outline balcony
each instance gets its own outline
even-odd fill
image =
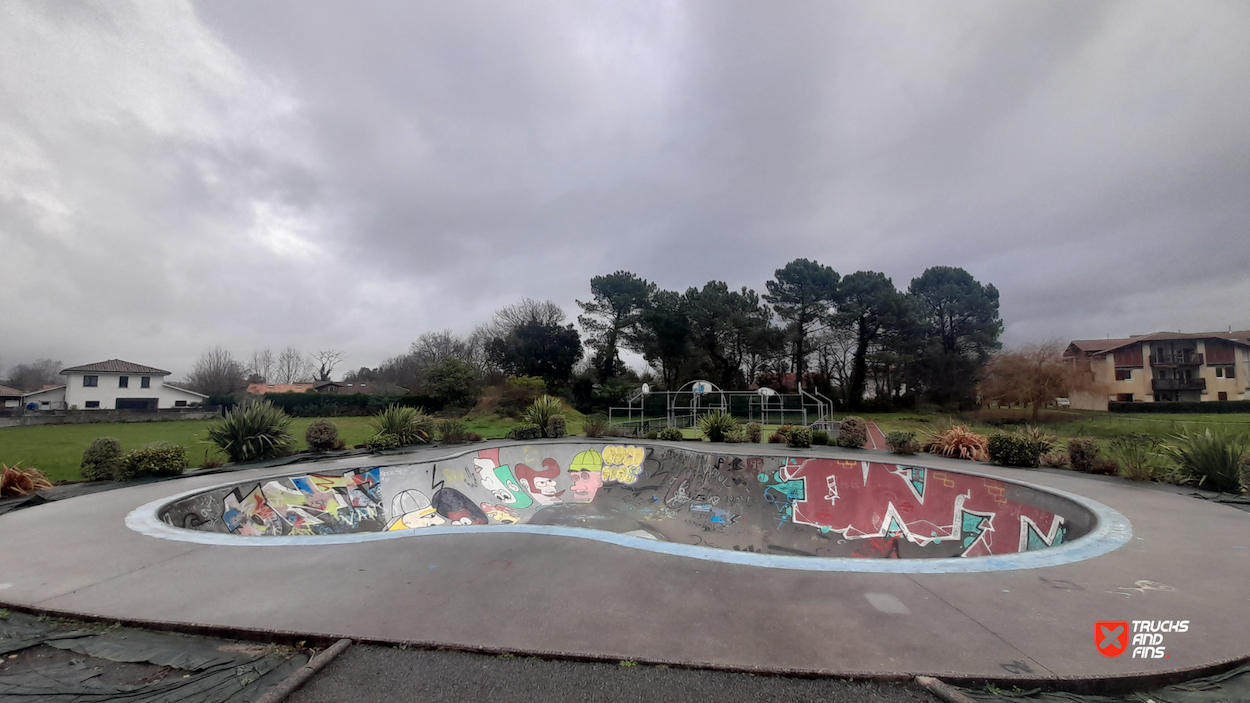
[[[1152,379],[1152,388],[1154,392],[1165,391],[1201,391],[1206,389],[1206,379],[1200,378],[1192,379]]]
[[[1204,355],[1200,353],[1178,353],[1174,354],[1150,355],[1150,362],[1152,366],[1170,367],[1185,366],[1200,366],[1204,364]]]

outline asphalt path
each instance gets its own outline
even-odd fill
[[[798,678],[614,663],[585,662],[368,645],[353,645],[289,698],[287,703],[327,703],[385,701],[420,701],[424,703],[471,701],[542,701],[546,703],[570,703],[632,701],[764,701],[782,703],[817,701],[824,703],[941,703],[937,698],[917,686],[825,678]]]

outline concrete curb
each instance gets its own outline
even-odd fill
[[[1156,672],[1098,677],[1079,676],[1067,677],[972,677],[943,672],[920,672],[828,671],[781,667],[739,666],[639,656],[604,655],[551,650],[453,644],[431,641],[377,638],[346,639],[323,633],[244,628],[124,618],[109,618],[83,613],[0,602],[0,608],[31,614],[93,622],[114,623],[129,627],[256,642],[303,646],[309,643],[329,643],[329,649],[340,642],[491,655],[512,655],[564,661],[614,663],[628,658],[640,665],[770,676],[859,680],[898,684],[913,683],[920,685],[919,678],[932,679],[965,699],[956,699],[963,703],[968,696],[950,687],[942,679],[971,689],[989,684],[1084,694],[1116,695],[1151,690],[1225,672],[1250,663],[1250,655],[1198,665]]]
[[[280,703],[299,688],[323,668],[336,658],[352,644],[352,639],[340,639],[324,651],[316,655],[305,665],[282,681],[256,701],[256,703]]]
[[[973,699],[944,683],[940,680],[929,676],[917,676],[914,681],[920,686],[947,703],[976,703]]]

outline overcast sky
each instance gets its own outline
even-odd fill
[[[421,332],[449,327],[464,332],[521,297],[556,300],[573,316],[593,276],[623,268],[676,290],[716,279],[761,290],[773,271],[795,257],[811,257],[842,272],[882,270],[901,288],[930,265],[958,265],[1001,290],[1006,343],[1250,326],[1250,2],[775,2],[452,2],[5,2],[0,12],[0,368],[44,356],[78,364],[116,357],[186,373],[202,349],[220,343],[242,358],[259,347],[339,348],[349,355],[340,372],[402,353]]]

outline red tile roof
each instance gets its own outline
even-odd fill
[[[1,385],[0,386],[0,397],[18,397],[22,396],[24,392],[20,390]]]

